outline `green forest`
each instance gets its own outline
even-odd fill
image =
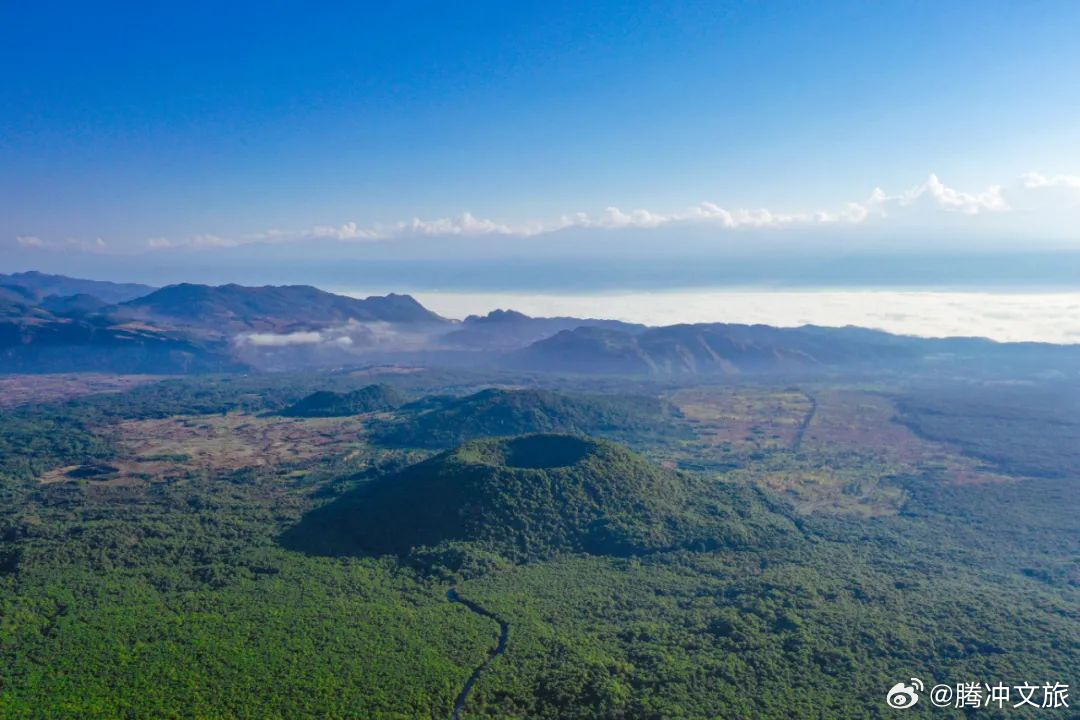
[[[895,682],[1075,684],[1080,663],[1080,563],[1074,447],[1080,446],[1075,387],[1018,394],[916,381],[739,383],[685,387],[668,384],[598,387],[571,379],[539,391],[522,378],[501,378],[497,393],[478,376],[445,372],[371,378],[336,373],[191,378],[0,410],[0,718],[450,718],[593,719],[894,717],[884,698]],[[988,716],[1067,717],[1070,711],[1006,707],[979,710]],[[962,717],[964,710],[934,707],[925,697],[908,715]]]

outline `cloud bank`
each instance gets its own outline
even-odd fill
[[[352,320],[345,323],[315,330],[306,330],[281,333],[263,332],[242,333],[234,338],[234,344],[240,349],[306,349],[339,353],[344,351],[387,352],[415,351],[429,347],[433,338],[432,333],[412,329],[382,321],[364,322]]]
[[[516,224],[478,217],[469,212],[453,217],[425,219],[419,217],[395,222],[363,224],[357,221],[320,225],[298,230],[271,229],[234,237],[208,233],[181,238],[158,236],[146,239],[142,250],[149,251],[184,248],[193,250],[231,247],[256,243],[293,243],[308,240],[331,240],[347,243],[375,243],[414,238],[454,238],[483,237],[530,238],[572,229],[603,230],[653,230],[677,225],[710,227],[725,231],[806,229],[818,227],[861,226],[886,227],[920,223],[929,227],[953,222],[948,218],[1005,217],[1023,211],[1049,214],[1065,212],[1074,213],[1080,209],[1080,176],[1029,172],[1007,186],[992,184],[980,190],[964,190],[948,185],[934,172],[921,183],[900,192],[889,192],[877,186],[862,200],[844,202],[832,208],[787,213],[766,207],[748,208],[728,207],[708,200],[677,211],[664,212],[642,208],[627,210],[612,205],[598,212],[573,212],[548,221],[530,221]],[[104,253],[108,246],[99,237],[92,241],[49,241],[35,235],[20,235],[15,239],[20,247],[49,250],[70,248]]]
[[[928,337],[980,336],[1002,341],[1034,341],[1058,343],[1080,343],[1080,292],[964,292],[892,290],[770,290],[708,289],[601,294],[421,292],[416,297],[427,306],[449,318],[485,313],[498,307],[509,307],[534,316],[594,316],[653,325],[719,321],[794,326],[809,324],[836,326],[854,325]]]
[[[17,245],[22,248],[53,251],[70,250],[77,250],[85,252],[104,252],[108,249],[108,245],[102,238],[97,237],[90,240],[69,238],[62,240],[47,240],[35,235],[19,235],[14,238]]]

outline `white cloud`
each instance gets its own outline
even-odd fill
[[[297,231],[275,229],[233,237],[202,233],[178,240],[155,236],[145,241],[149,250],[172,248],[221,248],[253,243],[289,243],[315,239],[330,239],[344,242],[363,241],[390,241],[403,238],[500,236],[526,238],[572,228],[604,230],[654,229],[677,224],[705,224],[726,230],[802,228],[827,225],[854,225],[915,220],[931,226],[949,217],[1003,215],[1015,210],[1028,211],[1027,217],[1050,217],[1057,209],[1074,208],[1080,201],[1080,176],[1029,172],[1007,187],[995,184],[978,191],[962,190],[948,185],[934,172],[923,182],[904,191],[891,193],[876,187],[865,200],[845,202],[836,208],[789,212],[764,207],[750,208],[728,207],[708,200],[680,211],[664,212],[642,208],[625,210],[613,205],[596,214],[577,212],[566,214],[553,221],[532,221],[515,226],[466,212],[459,216],[428,219],[417,217],[403,221],[365,225],[354,221],[331,225],[320,225]],[[100,239],[90,243],[70,241],[55,243],[28,235],[15,238],[21,246],[38,248],[77,247],[94,252],[106,247]]]
[[[945,185],[936,174],[930,174],[926,181],[902,193],[891,195],[877,187],[864,202],[848,202],[840,210],[818,210],[807,212],[780,212],[767,208],[725,208],[713,202],[703,202],[684,211],[667,214],[641,209],[625,212],[616,207],[609,207],[597,217],[582,213],[564,216],[554,229],[569,227],[596,228],[654,228],[674,223],[698,222],[715,224],[725,229],[754,228],[778,228],[843,223],[855,224],[864,222],[873,215],[883,217],[913,211],[921,205],[933,210],[969,215],[1008,211],[1010,207],[1000,186],[994,185],[981,192],[965,192]]]
[[[572,227],[610,229],[639,228],[655,228],[674,223],[691,222],[714,223],[724,228],[755,227],[779,227],[787,224],[820,221],[833,218],[825,213],[805,214],[787,214],[777,213],[765,208],[738,208],[729,210],[710,202],[703,202],[684,211],[667,214],[641,209],[625,211],[613,206],[606,208],[603,213],[595,217],[585,213],[562,216],[560,222],[545,231],[552,231]]]
[[[249,333],[238,337],[237,341],[241,344],[247,344],[259,347],[277,347],[297,345],[309,345],[321,343],[324,339],[322,333],[315,331],[301,331],[289,333],[278,334],[272,333]]]
[[[674,217],[661,214],[642,209],[636,209],[626,213],[615,207],[607,207],[594,226],[610,228],[636,227],[641,228],[654,228],[672,221]]]
[[[705,220],[711,220],[719,222],[722,226],[730,228],[735,227],[735,220],[731,213],[727,210],[711,202],[704,202],[691,209],[691,216]]]
[[[366,228],[353,221],[338,225],[319,225],[297,233],[275,231],[249,236],[253,239],[270,239],[327,238],[346,241],[357,240],[385,240],[411,236],[466,236],[492,234],[513,235],[526,235],[534,233],[529,227],[513,228],[489,219],[479,218],[466,211],[461,216],[432,219],[428,220],[417,217],[410,220],[387,224],[377,224]]]
[[[212,248],[233,247],[244,243],[243,241],[224,237],[212,234],[198,234],[175,241],[164,237],[153,237],[146,240],[146,245],[151,249],[181,248],[185,247],[196,248]]]
[[[239,244],[238,241],[212,234],[201,234],[190,237],[186,242],[195,247],[230,247]]]
[[[37,236],[29,236],[21,235],[16,237],[16,243],[22,247],[53,251],[76,249],[85,252],[101,252],[107,249],[107,244],[102,238],[98,237],[91,240],[70,238],[58,241],[45,240]]]
[[[390,227],[390,232],[382,232],[383,237],[417,235],[431,236],[442,235],[451,235],[518,234],[508,226],[493,221],[489,219],[479,219],[467,212],[456,218],[444,218],[432,220],[423,220],[419,218],[414,218],[408,222],[399,222]]]
[[[242,349],[302,347],[330,353],[332,357],[342,352],[389,351],[416,350],[435,346],[438,340],[439,332],[433,333],[427,330],[410,330],[384,321],[366,322],[351,320],[341,324],[313,330],[296,331],[284,333],[260,332],[249,332],[238,335],[233,342]]]
[[[1015,193],[1015,208],[1018,215],[1033,223],[1042,223],[1051,228],[1066,229],[1067,236],[1075,243],[1076,237],[1075,229],[1080,219],[1080,176],[1064,174],[1046,174],[1035,172],[1028,172],[1023,175],[1019,187]]]
[[[731,211],[732,228],[747,227],[757,228],[768,227],[778,227],[795,223],[808,224],[814,222],[810,216],[799,214],[792,215],[788,214],[779,214],[765,208],[749,209],[742,208]]]
[[[368,239],[378,239],[378,234],[373,230],[364,229],[360,227],[354,222],[348,222],[338,226],[315,226],[305,233],[301,234],[316,238],[331,238],[341,240]],[[280,237],[280,234],[274,236]]]
[[[1061,174],[1051,176],[1047,176],[1036,172],[1027,172],[1022,177],[1022,182],[1025,189],[1062,188],[1074,191],[1080,192],[1080,176],[1065,175]]]
[[[1000,212],[1009,211],[1010,207],[1004,196],[1000,185],[993,185],[981,192],[975,193],[964,192],[947,186],[932,172],[925,182],[905,192],[895,195],[889,195],[880,188],[875,188],[870,197],[862,206],[869,212],[876,212],[884,215],[899,208],[907,208],[926,202],[943,211],[974,215],[987,212]]]

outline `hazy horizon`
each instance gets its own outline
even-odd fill
[[[741,284],[639,288],[559,289],[497,291],[459,287],[446,289],[382,284],[346,285],[314,282],[302,283],[283,281],[280,285],[310,284],[326,291],[358,298],[390,294],[409,294],[429,309],[449,319],[462,320],[471,315],[484,315],[495,310],[513,310],[535,317],[570,317],[617,320],[653,326],[701,323],[765,324],[780,327],[815,325],[829,327],[856,326],[898,334],[925,337],[983,337],[1002,342],[1080,343],[1080,289],[1063,285],[1059,287],[1019,286],[1010,283],[996,286],[893,286],[787,285]],[[83,276],[83,279],[135,282],[145,278]]]
[[[451,8],[429,4],[320,10],[284,5],[255,12],[206,6],[57,13],[29,6],[0,11],[0,59],[6,103],[0,110],[0,272],[29,269],[162,284],[183,281],[393,288],[397,290],[574,294],[735,286],[1057,290],[1080,285],[1080,77],[1080,53],[1073,33],[1080,11],[1073,3],[884,6],[841,3],[775,10],[765,5],[606,6]]]
[[[514,290],[498,289],[500,285],[473,284],[459,274],[441,287],[414,274],[394,284],[378,273],[377,279],[358,283],[326,282],[294,268],[270,278],[216,276],[187,278],[170,271],[166,282],[156,282],[154,274],[130,277],[111,272],[75,273],[83,279],[130,282],[161,286],[187,282],[217,285],[235,282],[242,285],[311,285],[327,291],[359,298],[392,293],[411,295],[426,307],[447,318],[459,320],[497,310],[513,310],[535,317],[570,317],[617,320],[653,326],[693,323],[738,323],[793,327],[810,324],[829,327],[854,326],[919,337],[983,337],[1002,342],[1080,343],[1080,286],[1064,281],[1071,271],[1067,261],[1054,268],[1062,277],[1060,284],[1022,282],[1016,273],[1011,282],[971,279],[967,282],[912,284],[899,278],[876,285],[828,283],[824,276],[819,284],[777,281],[761,282],[659,285],[653,282],[595,282],[590,286],[572,282],[563,286],[517,282]],[[506,273],[497,272],[490,275],[506,283]],[[329,273],[329,278],[342,278],[341,273]]]

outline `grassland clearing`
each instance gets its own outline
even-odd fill
[[[289,465],[359,450],[365,447],[365,418],[359,417],[299,419],[279,417],[264,417],[246,413],[231,413],[222,415],[189,415],[158,419],[129,420],[119,423],[116,430],[118,456],[107,464],[115,470],[100,474],[100,484],[124,485],[148,481],[161,481],[184,476],[193,472],[220,472],[252,467],[259,468]],[[46,473],[41,479],[43,483],[70,481],[81,466],[64,466]]]

